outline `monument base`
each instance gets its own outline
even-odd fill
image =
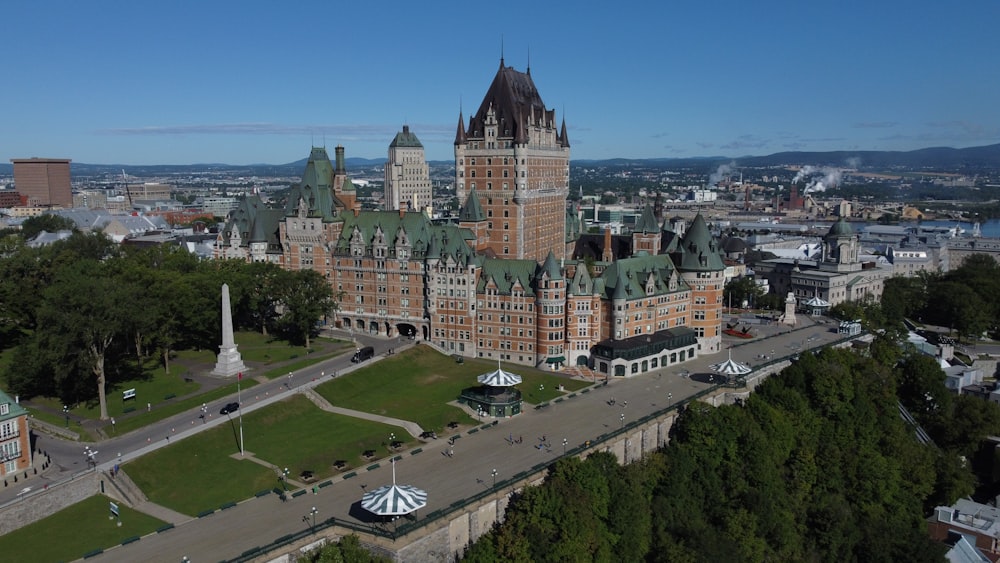
[[[242,360],[241,356],[237,349],[237,344],[227,346],[221,346],[216,365],[211,373],[216,376],[229,377],[236,375],[241,372],[247,371],[247,368]]]

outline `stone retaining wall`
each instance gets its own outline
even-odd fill
[[[81,474],[71,480],[60,483],[24,496],[19,500],[0,509],[0,536],[51,515],[67,507],[82,501],[91,496],[101,493],[101,480],[108,478],[95,471],[91,470]]]

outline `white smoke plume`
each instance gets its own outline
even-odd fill
[[[717,185],[721,181],[735,169],[736,165],[735,161],[731,161],[731,163],[719,165],[715,172],[709,176],[708,185],[710,187]]]
[[[846,162],[848,167],[856,170],[860,167],[862,160],[858,157],[849,157]]]
[[[809,193],[822,192],[829,188],[834,187],[840,183],[842,174],[840,169],[828,167],[815,167],[807,165],[799,170],[791,182],[794,184],[807,179],[807,184],[803,193]]]

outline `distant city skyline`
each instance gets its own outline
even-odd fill
[[[6,58],[0,78],[0,159],[43,157],[104,164],[287,163],[307,157],[310,147],[344,145],[348,157],[385,159],[391,139],[406,123],[424,145],[428,160],[451,160],[460,108],[467,123],[501,62],[530,72],[547,107],[566,120],[573,159],[765,155],[790,150],[909,150],[933,146],[967,147],[1000,142],[1000,117],[995,100],[1000,87],[995,22],[1000,21],[1000,1],[982,0],[954,3],[885,1],[824,4],[788,2],[625,3],[601,4],[601,11],[571,4],[559,7],[516,1],[502,5],[467,3],[426,4],[386,2],[368,6],[306,1],[280,7],[268,2],[147,3],[57,2],[20,2],[4,7]]]

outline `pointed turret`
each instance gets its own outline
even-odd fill
[[[561,127],[560,138],[560,146],[567,148],[571,146],[568,138],[567,129],[565,121],[565,118],[563,118]]]
[[[677,264],[679,270],[692,272],[701,271],[723,271],[725,267],[716,244],[701,213],[697,214],[681,241],[681,259]]]
[[[624,267],[617,267],[617,277],[615,281],[615,287],[613,288],[612,299],[620,300],[624,300],[628,299],[628,293],[627,289],[629,281]]]
[[[460,112],[455,140],[454,145],[464,145],[467,141],[467,137],[466,132],[463,121],[463,116],[461,110]]]
[[[541,269],[549,276],[547,277],[552,280],[562,279],[562,274],[557,261],[553,252],[551,250],[547,256]]]

